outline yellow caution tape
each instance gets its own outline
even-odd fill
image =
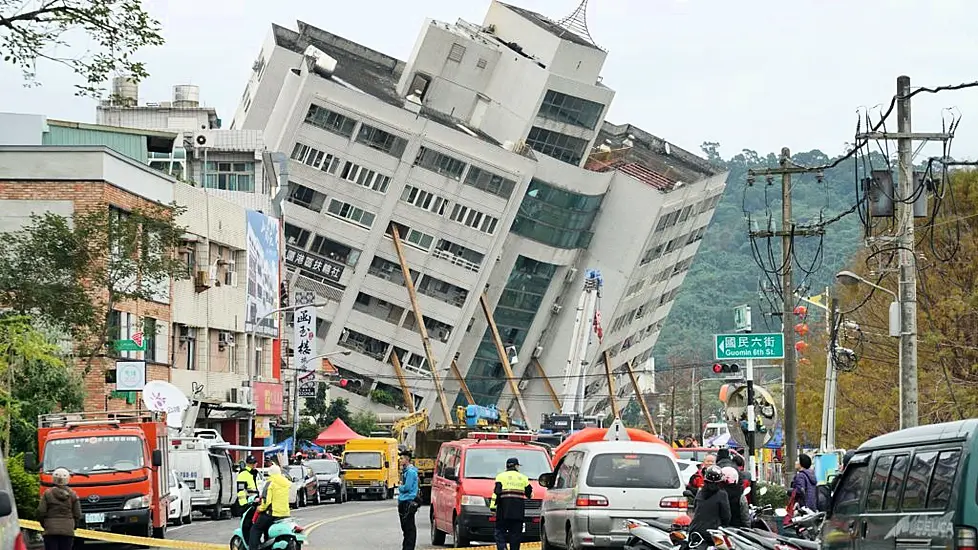
[[[228,546],[223,544],[141,537],[107,532],[82,529],[76,529],[74,533],[76,537],[93,540],[158,548],[168,548],[182,550],[227,550]],[[38,521],[20,520],[20,528],[36,531],[42,531],[43,529]]]

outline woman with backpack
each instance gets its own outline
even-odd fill
[[[688,541],[692,546],[700,540],[692,538],[695,532],[709,547],[712,540],[709,531],[730,525],[731,517],[731,510],[730,503],[727,493],[720,487],[724,480],[724,474],[718,466],[711,466],[703,473],[704,485],[696,494],[693,516],[688,529],[690,537]]]

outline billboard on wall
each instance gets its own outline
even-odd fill
[[[281,416],[283,412],[283,388],[281,384],[257,382],[253,384],[253,396],[256,416]]]
[[[280,276],[279,267],[279,219],[251,210],[247,210],[247,288],[245,322],[245,330],[250,333],[258,322],[257,333],[266,336],[278,337],[278,315],[271,315],[265,319],[261,319],[279,307]]]

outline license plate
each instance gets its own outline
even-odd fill
[[[366,492],[366,488],[357,488],[357,492],[360,493],[364,493]]]
[[[89,513],[85,515],[85,520],[86,524],[100,524],[105,522],[105,513]]]

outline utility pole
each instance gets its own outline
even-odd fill
[[[901,405],[904,424],[901,428],[918,426],[918,412],[917,336],[915,238],[914,231],[915,227],[914,204],[909,199],[914,198],[917,184],[913,169],[913,140],[911,118],[910,80],[909,76],[898,76],[897,81],[898,155],[899,200],[895,204],[898,218],[899,268],[899,287],[901,315],[900,353],[902,360],[900,375],[903,389]]]
[[[797,228],[792,220],[792,175],[810,173],[814,170],[792,163],[790,148],[784,147],[781,151],[778,168],[757,170],[748,170],[749,177],[781,175],[782,197],[782,217],[780,230],[749,231],[752,238],[767,238],[782,237],[782,247],[781,291],[783,299],[782,321],[785,355],[783,367],[784,397],[785,468],[785,484],[789,483],[798,453],[797,424],[797,395],[796,390],[797,368],[795,353],[795,340],[792,319],[794,306],[793,293],[792,258],[794,238],[816,236],[824,234],[824,228],[820,226]]]
[[[675,404],[676,392],[676,386],[674,381],[671,390],[671,409],[670,432],[670,444],[674,443],[676,438],[675,426],[676,414]]]
[[[914,203],[909,200],[915,197],[918,183],[913,170],[913,141],[940,141],[945,143],[954,136],[949,133],[912,133],[910,77],[901,75],[897,79],[897,93],[896,97],[898,124],[898,131],[894,133],[871,131],[855,135],[857,140],[896,140],[898,156],[897,179],[894,191],[894,211],[896,215],[899,277],[898,300],[900,307],[900,381],[903,389],[901,400],[901,428],[916,427],[919,423],[918,401],[916,272]]]
[[[835,450],[836,402],[838,371],[835,365],[835,352],[837,337],[836,329],[838,310],[838,302],[837,298],[830,298],[826,314],[828,339],[826,364],[825,387],[823,401],[823,409],[820,448],[821,452],[830,452]],[[826,287],[826,297],[829,298],[829,289]]]

